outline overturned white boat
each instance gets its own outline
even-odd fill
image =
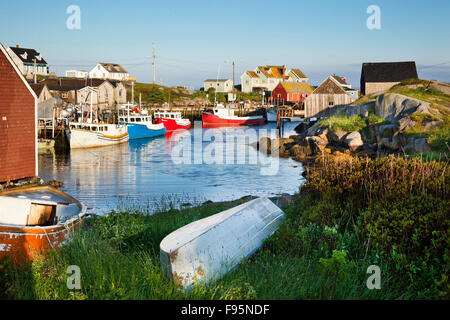
[[[198,282],[206,283],[214,280],[237,266],[243,258],[251,256],[262,244],[264,240],[275,232],[284,218],[284,212],[267,198],[259,198],[233,208],[189,224],[173,232],[164,238],[160,245],[160,256],[162,265],[167,275],[172,278],[180,286],[187,288]]]

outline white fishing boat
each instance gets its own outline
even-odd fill
[[[238,265],[242,259],[250,256],[262,245],[263,241],[277,230],[284,217],[283,211],[267,198],[259,198],[233,208],[189,224],[173,232],[164,238],[160,245],[160,253],[161,263],[167,275],[175,281],[181,287],[188,288],[199,282],[207,283],[215,280]]]
[[[68,136],[71,149],[82,148],[89,148],[113,145],[122,143],[128,141],[129,137],[126,125],[115,124],[95,123],[71,122],[69,125],[69,129]]]

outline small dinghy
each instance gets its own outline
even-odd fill
[[[175,281],[181,287],[188,288],[199,282],[207,283],[216,279],[237,266],[243,258],[249,257],[262,245],[263,241],[275,232],[284,218],[284,212],[267,198],[259,198],[233,208],[189,224],[173,232],[164,238],[160,245],[160,253],[161,263],[167,275]]]
[[[36,186],[14,189],[0,193],[0,263],[7,257],[12,263],[19,264],[31,261],[37,254],[41,254],[50,249],[58,249],[72,238],[74,231],[79,229],[86,215],[86,208],[78,201],[67,194],[49,186]]]

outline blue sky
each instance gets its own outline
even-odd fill
[[[91,69],[98,61],[120,63],[141,82],[151,82],[153,78],[151,61],[153,41],[157,49],[157,82],[166,85],[185,85],[199,89],[204,79],[217,77],[224,78],[232,78],[232,61],[235,61],[237,83],[243,71],[254,69],[257,65],[274,64],[300,68],[310,79],[310,84],[317,85],[329,74],[336,73],[347,77],[354,87],[359,87],[361,63],[367,61],[416,61],[420,77],[450,82],[450,1],[444,0],[424,1],[393,0],[389,1],[371,0],[276,1],[250,0],[209,1],[93,0],[88,1],[64,0],[43,0],[39,1],[0,2],[0,41],[5,47],[18,44],[22,47],[34,48],[43,54],[52,71],[62,75],[66,69]],[[366,27],[367,7],[374,4],[381,8],[381,30],[370,30]],[[81,30],[70,30],[65,26],[69,15],[66,11],[69,5],[78,5],[81,10]]]

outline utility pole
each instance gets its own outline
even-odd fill
[[[37,69],[36,64],[36,58],[33,59],[34,63],[34,81],[35,85],[37,83],[36,72]]]
[[[234,93],[235,89],[235,63],[233,60],[232,64],[233,68],[233,88],[232,88]]]
[[[153,42],[153,84],[156,84],[156,56],[155,45]]]
[[[132,101],[133,106],[134,104],[134,81],[132,81],[132,100],[131,98]]]

